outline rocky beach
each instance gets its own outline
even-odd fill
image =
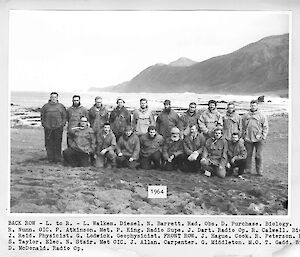
[[[158,214],[171,215],[175,214],[184,215],[288,215],[288,114],[280,107],[276,108],[267,103],[263,103],[264,109],[268,115],[270,129],[266,144],[264,155],[264,172],[263,177],[258,177],[253,174],[245,174],[243,178],[229,177],[222,179],[215,177],[206,177],[202,174],[196,173],[175,171],[114,169],[78,168],[71,168],[58,164],[50,164],[46,159],[46,152],[44,146],[44,133],[39,123],[39,113],[36,107],[31,108],[13,105],[11,115],[11,163],[10,186],[10,212],[15,213],[75,213],[98,214]],[[148,199],[147,194],[148,185],[167,185],[168,193],[166,199]],[[248,106],[240,105],[239,111],[244,112]],[[64,133],[63,149],[67,147]]]

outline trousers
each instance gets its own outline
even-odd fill
[[[232,175],[233,174],[233,170],[234,168],[238,168],[238,175],[240,175],[244,174],[245,167],[246,163],[246,160],[242,159],[240,160],[236,160],[232,165],[231,163],[231,167],[227,169],[227,171],[228,175]]]
[[[115,152],[113,151],[108,151],[103,155],[97,155],[97,157],[95,161],[95,166],[98,167],[103,167],[108,165],[106,164],[111,164],[114,168],[116,165],[116,157],[117,157]]]
[[[155,169],[159,169],[161,167],[161,163],[162,153],[159,151],[157,151],[151,154],[147,157],[141,156],[139,162],[140,162],[140,166],[143,170],[144,169],[148,170],[152,168]]]
[[[181,154],[177,156],[170,162],[169,163],[166,159],[164,166],[164,169],[168,171],[171,171],[179,169],[179,170],[183,170],[184,164],[184,156],[185,155]]]
[[[126,156],[122,155],[124,156],[117,156],[116,160],[117,164],[117,167],[121,168],[122,167],[130,168],[131,169],[135,169],[137,165],[137,162],[138,161],[134,160],[131,162],[129,162],[129,158],[131,157]]]
[[[252,165],[252,161],[254,149],[255,149],[255,162],[256,170],[257,174],[261,174],[263,169],[263,161],[262,163],[263,155],[264,141],[253,142],[249,142],[245,141],[245,147],[247,151],[246,165],[246,169],[250,171],[251,171]]]
[[[59,128],[52,129],[44,128],[45,144],[46,151],[47,153],[47,157],[49,161],[57,162],[61,161],[61,149],[62,141],[63,127],[59,127]]]
[[[192,172],[196,172],[200,170],[201,166],[200,159],[201,161],[201,155],[200,153],[196,160],[192,161],[190,161],[188,160],[188,156],[185,157],[185,171]]]
[[[90,157],[88,153],[83,153],[76,151],[71,148],[68,148],[63,151],[64,164],[67,165],[69,165],[73,167],[86,167],[90,166]]]
[[[208,171],[212,172],[212,174],[217,176],[221,178],[225,178],[226,176],[226,171],[225,167],[220,167],[220,165],[217,165],[213,163],[214,162],[209,160],[211,159],[203,159],[205,160],[201,160],[201,164],[203,169]]]

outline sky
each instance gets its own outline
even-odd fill
[[[167,64],[181,57],[186,57],[199,62],[212,57],[229,53],[267,36],[284,34],[289,32],[289,18],[287,13],[274,12],[208,11],[10,11],[9,40],[9,85],[11,91],[59,91],[72,92],[85,91],[92,87],[102,87],[114,85],[130,80],[146,68],[157,63],[163,63]]]

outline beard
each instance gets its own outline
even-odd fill
[[[169,108],[165,108],[164,110],[166,113],[170,113],[171,109],[171,107],[167,107]]]
[[[76,103],[73,102],[73,105],[71,106],[76,107],[80,106],[81,103],[80,102]]]

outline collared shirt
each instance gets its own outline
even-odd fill
[[[200,154],[201,154],[205,145],[205,137],[199,132],[195,135],[188,134],[187,137],[186,135],[183,142],[184,148],[185,153],[188,155],[192,154],[195,150],[196,151]]]

